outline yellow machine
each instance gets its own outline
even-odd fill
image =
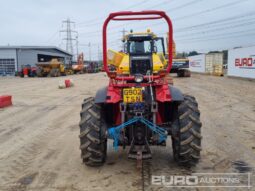
[[[64,75],[64,76],[67,75],[73,75],[74,73],[74,69],[73,71],[72,65],[68,64],[70,65],[65,65],[64,69],[65,68],[64,73],[61,74]]]
[[[40,62],[36,64],[37,68],[37,70],[36,72],[38,77],[47,77],[45,76],[52,77],[57,77],[62,75],[66,75],[65,67],[63,63],[57,59],[53,59],[49,62]]]
[[[118,74],[128,75],[131,73],[135,73],[138,71],[144,75],[148,72],[155,74],[167,67],[167,62],[165,58],[165,54],[164,39],[160,37],[157,37],[154,33],[149,30],[145,31],[147,32],[135,33],[131,32],[123,37],[123,42],[125,45],[125,50],[122,52],[118,52],[110,49],[107,54],[108,64],[112,70],[116,70]],[[152,72],[151,70],[152,67]]]

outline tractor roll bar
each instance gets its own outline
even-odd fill
[[[112,20],[118,21],[125,20],[149,20],[162,19],[162,17],[160,16],[156,17],[145,17],[139,18],[141,17],[127,18],[113,18]]]
[[[103,60],[104,68],[108,75],[108,77],[110,72],[107,63],[107,29],[108,23],[112,20],[118,21],[131,20],[144,20],[165,19],[168,25],[168,32],[169,36],[168,41],[168,55],[169,57],[168,62],[168,66],[166,70],[168,74],[169,73],[171,69],[172,65],[172,57],[173,59],[172,50],[173,34],[173,30],[172,23],[170,19],[166,14],[165,12],[161,11],[151,10],[147,11],[134,12],[130,11],[117,12],[111,13],[105,21],[103,25]],[[119,77],[123,80],[125,80],[129,78],[130,77]],[[131,16],[145,16],[143,17],[129,17]]]

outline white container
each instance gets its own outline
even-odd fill
[[[189,61],[189,67],[190,71],[195,72],[204,73],[205,71],[205,54],[199,54],[201,55],[192,56],[188,57]]]
[[[251,47],[232,49],[228,51],[228,76],[242,77],[245,78],[251,78],[255,79],[255,46],[253,46]]]
[[[215,73],[215,71],[216,65],[218,69],[220,65],[223,69],[223,53],[208,53],[210,54],[206,54],[205,72],[209,74],[211,74]],[[222,73],[222,70],[221,71]]]
[[[66,88],[66,85],[64,80],[60,80],[62,81],[59,81],[59,87],[58,85],[59,89],[63,89]]]

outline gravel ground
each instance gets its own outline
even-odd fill
[[[108,81],[103,73],[91,74],[69,76],[75,81],[75,86],[68,89],[58,89],[58,81],[68,77],[54,78],[0,78],[0,95],[9,94],[13,96],[13,106],[0,110],[0,190],[21,191],[19,190],[67,191],[71,190],[84,191],[103,190],[107,191],[124,190],[177,190],[177,188],[167,188],[163,186],[151,185],[151,175],[184,175],[201,172],[206,173],[236,173],[240,172],[249,173],[254,184],[255,178],[255,82],[224,77],[218,77],[193,74],[191,78],[174,78],[174,84],[184,92],[195,96],[198,102],[201,113],[203,143],[202,160],[197,166],[190,169],[178,167],[173,160],[170,138],[166,147],[158,147],[152,148],[153,154],[153,160],[144,162],[142,171],[136,168],[136,161],[128,160],[126,150],[119,149],[119,151],[115,152],[110,141],[108,147],[108,158],[104,167],[90,168],[83,165],[80,158],[79,141],[78,137],[79,133],[79,116],[82,100],[87,97],[94,96],[97,89],[106,85]],[[214,190],[214,188],[180,188],[180,190]],[[238,190],[238,188],[220,188],[217,190]],[[247,188],[239,188],[239,190],[247,190]],[[254,186],[249,190],[255,190]]]

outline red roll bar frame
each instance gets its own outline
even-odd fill
[[[168,41],[168,55],[169,57],[168,62],[168,66],[166,70],[167,73],[169,73],[171,69],[172,65],[172,59],[173,57],[172,52],[173,34],[173,30],[172,23],[170,19],[166,14],[166,13],[162,11],[148,10],[149,11],[144,11],[136,12],[128,11],[111,13],[105,21],[103,27],[103,60],[104,68],[107,73],[108,77],[110,72],[107,63],[107,29],[108,23],[112,20],[118,21],[133,20],[148,20],[161,19],[165,19],[168,25],[169,34]],[[115,77],[116,80],[128,80],[132,78],[128,77]],[[128,17],[131,16],[140,16],[143,15],[147,17]],[[124,16],[129,16],[127,17],[122,17]]]

